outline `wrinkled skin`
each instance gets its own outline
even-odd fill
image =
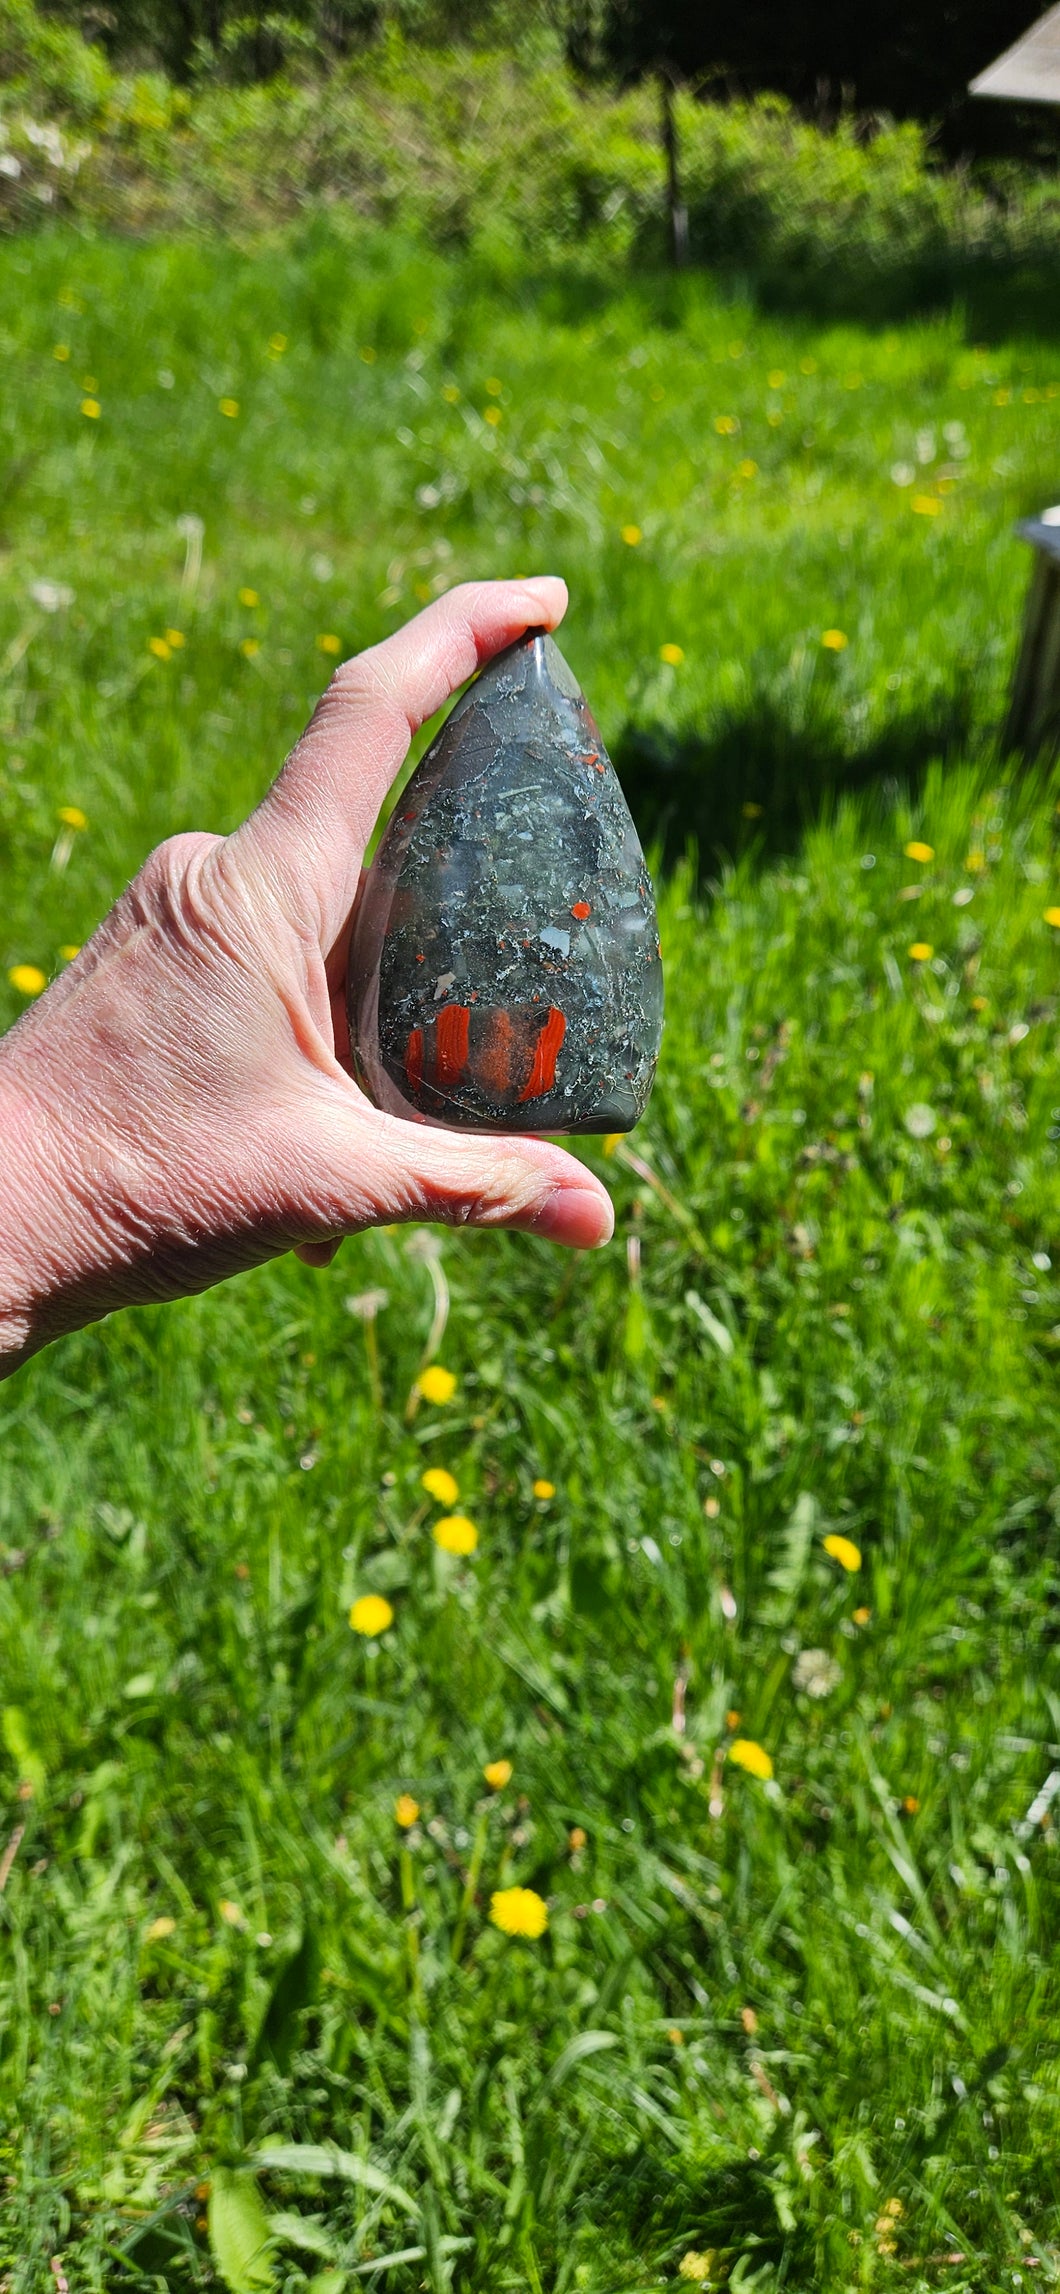
[[[466,584],[430,606],[400,633],[340,667],[304,735],[256,812],[228,838],[188,832],[160,845],[72,964],[0,1042],[0,1374],[52,1339],[123,1306],[196,1292],[291,1248],[311,1265],[327,1265],[343,1237],[378,1222],[429,1220],[522,1228],[582,1248],[607,1241],[613,1226],[607,1193],[577,1160],[543,1140],[448,1134],[379,1113],[352,1083],[344,1005],[346,954],[366,841],[413,734],[486,659],[531,626],[555,627],[566,608],[562,581]]]

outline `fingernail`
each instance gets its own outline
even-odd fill
[[[603,1247],[611,1239],[614,1229],[614,1211],[609,1199],[596,1191],[576,1187],[559,1189],[545,1202],[533,1221],[532,1231],[548,1240],[572,1247],[586,1249]]]

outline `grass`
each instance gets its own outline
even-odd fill
[[[1055,494],[1056,360],[1031,339],[979,352],[954,320],[880,333],[768,321],[698,280],[596,290],[560,273],[531,281],[320,227],[250,251],[45,235],[0,246],[6,551],[0,570],[4,966],[57,967],[156,839],[181,826],[229,827],[265,784],[328,670],[319,637],[367,643],[462,574],[556,567],[573,587],[566,642],[649,826],[695,824],[700,848],[662,886],[670,1012],[660,1084],[643,1128],[607,1162],[619,1209],[616,1245],[584,1263],[505,1236],[379,1233],[349,1244],[326,1275],[287,1261],[179,1309],[125,1315],[40,1357],[2,1391],[3,1822],[0,2250],[7,2289],[412,2288],[610,2294],[690,2282],[767,2290],[1054,2284],[1060,2272],[1057,1835],[1044,1789],[1060,1759],[1060,1683],[1055,1644],[1060,1258],[1056,784],[999,764],[996,743],[1026,566],[1011,519]],[[422,1473],[447,1466],[481,1535],[472,1564],[438,1553]],[[490,1891],[513,1883],[548,1899],[548,1933],[512,1941],[489,1923]],[[416,1405],[411,1391],[441,1305],[452,1399]],[[351,1599],[371,1590],[391,1601],[395,1624],[373,1645],[348,1629]],[[771,1779],[725,1758],[740,1737],[769,1752]]]

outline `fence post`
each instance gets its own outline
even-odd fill
[[[1035,549],[1034,565],[1024,613],[1023,631],[1004,736],[1004,749],[1020,751],[1028,758],[1044,750],[1051,753],[1060,748],[1060,506],[1043,512],[1040,518],[1020,522],[1016,532]]]

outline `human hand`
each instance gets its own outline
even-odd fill
[[[193,1293],[292,1248],[311,1265],[327,1265],[343,1237],[378,1222],[429,1220],[520,1228],[582,1248],[606,1242],[614,1224],[607,1192],[579,1161],[545,1140],[443,1133],[378,1112],[351,1079],[344,990],[349,934],[366,842],[413,734],[484,661],[532,626],[555,627],[567,606],[563,582],[546,579],[463,585],[430,606],[399,633],[339,668],[302,738],[257,810],[229,837],[184,833],[160,845],[75,960],[0,1043],[0,1375],[58,1335],[124,1306]]]

